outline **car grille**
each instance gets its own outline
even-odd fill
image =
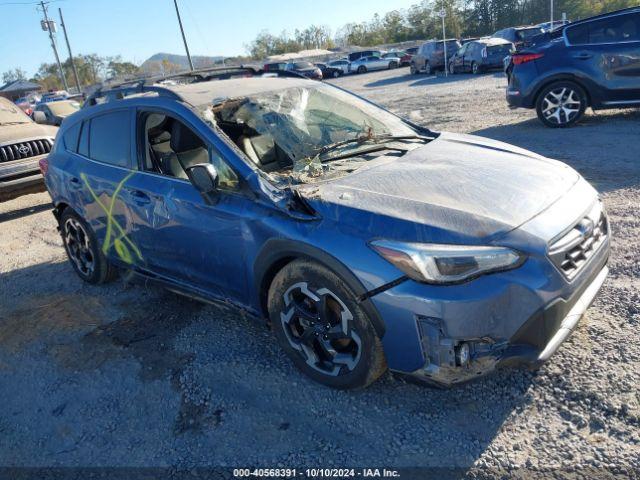
[[[570,280],[574,278],[587,264],[607,238],[609,227],[607,217],[599,202],[594,209],[574,226],[570,231],[559,239],[553,242],[549,248],[549,256],[557,268]]]
[[[24,159],[50,153],[51,149],[51,144],[49,140],[45,139],[40,139],[38,140],[34,140],[17,143],[10,145],[0,146],[0,162],[4,162]]]

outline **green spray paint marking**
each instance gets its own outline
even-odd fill
[[[100,206],[107,218],[107,226],[105,238],[102,247],[103,254],[107,254],[112,245],[121,260],[128,264],[132,264],[134,260],[131,250],[134,252],[138,260],[142,260],[142,255],[137,247],[128,237],[126,232],[118,222],[114,219],[113,212],[115,202],[126,181],[132,177],[135,172],[131,172],[118,184],[110,201],[108,208],[105,206],[91,187],[85,174],[81,173],[80,175],[95,202]],[[111,243],[114,227],[120,233]]]

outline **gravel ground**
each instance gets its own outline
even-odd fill
[[[45,193],[26,196],[0,205],[0,466],[169,466],[180,470],[210,466],[326,466],[459,467],[473,474],[495,475],[518,468],[545,469],[550,476],[567,476],[573,469],[596,477],[606,471],[640,470],[640,260],[640,112],[626,111],[590,113],[578,127],[567,130],[546,130],[530,111],[509,111],[504,100],[505,77],[499,75],[441,77],[409,76],[405,69],[337,79],[337,83],[434,129],[475,133],[516,144],[571,164],[601,190],[614,228],[610,279],[578,329],[546,366],[536,373],[520,370],[501,371],[477,382],[446,391],[410,384],[388,374],[367,390],[355,392],[331,391],[304,378],[281,354],[272,335],[262,323],[226,307],[202,305],[157,288],[128,284],[125,278],[102,288],[81,284],[66,260]]]

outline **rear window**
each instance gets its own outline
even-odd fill
[[[293,64],[295,69],[308,69],[313,68],[313,65],[311,63],[307,62],[297,62]]]
[[[542,33],[543,33],[542,29],[538,27],[533,28],[518,30],[516,32],[516,38],[521,41],[530,39],[531,38]]]
[[[636,13],[627,15],[619,15],[574,26],[570,26],[566,28],[566,35],[569,43],[574,45],[589,44],[596,44],[613,43],[635,41],[640,41],[640,14]]]
[[[124,167],[129,167],[130,163],[130,113],[126,110],[121,110],[108,113],[92,118],[89,133],[89,157],[95,160],[117,166]]]
[[[502,54],[506,54],[510,53],[511,47],[511,45],[507,44],[503,45],[501,45],[491,46],[487,48],[487,51],[489,55]]]

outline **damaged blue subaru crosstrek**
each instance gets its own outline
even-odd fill
[[[41,166],[68,257],[78,276],[90,283],[106,282],[122,269],[175,291],[206,301],[227,301],[263,318],[268,317],[281,347],[300,370],[319,382],[338,388],[364,387],[377,379],[387,368],[442,385],[453,385],[515,362],[537,365],[549,358],[568,337],[597,294],[607,274],[610,237],[607,217],[596,191],[571,167],[510,145],[473,136],[433,132],[402,119],[368,101],[327,84],[304,79],[214,70],[151,84],[124,85],[95,93],[80,111],[64,121],[49,157]]]

